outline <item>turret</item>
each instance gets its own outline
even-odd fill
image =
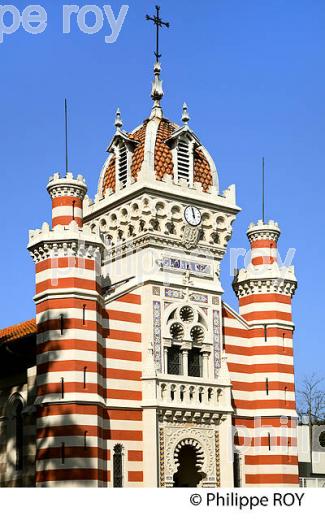
[[[60,177],[60,173],[56,173],[53,177],[50,177],[49,182],[47,186],[47,190],[52,200],[52,226],[53,228],[58,225],[68,225],[71,221],[75,221],[80,229],[83,225],[83,200],[87,192],[87,187],[84,179],[80,174],[74,179],[72,173],[67,173],[65,177]]]
[[[80,175],[76,180],[70,173],[62,179],[57,173],[49,182],[48,189],[53,201],[53,230],[46,222],[41,229],[30,231],[28,248],[35,263],[36,275],[36,292],[35,296],[37,333],[37,395],[36,402],[38,419],[36,465],[36,485],[42,487],[59,485],[73,481],[96,487],[101,486],[106,479],[104,441],[102,437],[102,408],[105,401],[105,389],[103,383],[103,340],[101,278],[101,261],[103,246],[99,235],[82,228],[82,201],[87,189],[84,180]]]
[[[235,412],[235,426],[240,429],[243,425],[250,427],[253,440],[249,440],[247,449],[241,453],[245,458],[245,480],[247,484],[260,485],[298,485],[298,464],[296,442],[296,411],[293,356],[293,337],[294,325],[292,321],[291,303],[297,284],[293,266],[282,265],[278,254],[277,243],[280,236],[280,229],[277,223],[271,220],[267,223],[260,221],[249,226],[247,233],[251,248],[250,260],[246,268],[239,270],[235,277],[233,286],[239,300],[240,315],[244,320],[245,328],[246,346],[240,349],[240,356],[229,356],[231,363]]]
[[[267,223],[263,223],[262,221],[258,221],[257,225],[253,224],[250,224],[247,233],[251,248],[251,262],[253,266],[270,265],[277,262],[277,244],[280,234],[280,229],[277,223],[271,220]]]
[[[277,326],[282,325],[292,333],[293,326],[291,312],[291,300],[297,287],[297,283],[293,266],[282,265],[277,248],[277,243],[281,232],[278,224],[271,220],[267,223],[259,222],[249,226],[247,233],[251,248],[250,261],[246,268],[239,270],[234,280],[233,287],[239,299],[240,315],[252,324],[262,324],[266,334],[266,329],[273,324]]]

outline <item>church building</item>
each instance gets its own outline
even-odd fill
[[[163,88],[158,54],[152,88],[153,108],[142,124],[130,132],[124,129],[120,110],[116,113],[115,127],[94,200],[88,198],[86,180],[80,175],[54,173],[46,186],[52,205],[52,222],[29,232],[28,250],[35,265],[35,318],[0,331],[0,487],[165,487],[298,486],[298,471],[291,302],[297,285],[293,267],[281,266],[276,249],[281,230],[275,221],[260,221],[248,227],[249,261],[234,276],[233,287],[239,301],[239,312],[231,308],[223,299],[220,270],[238,211],[234,184],[220,192],[219,177],[214,160],[190,126],[189,108],[184,104],[179,124],[166,119],[162,108]]]

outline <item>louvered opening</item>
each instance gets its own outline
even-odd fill
[[[118,175],[119,183],[120,181],[122,187],[125,187],[127,183],[127,165],[128,167],[127,160],[127,150],[125,144],[121,144],[120,147],[119,152],[118,171]]]
[[[185,179],[189,184],[190,178],[190,155],[189,142],[183,139],[179,141],[178,146],[177,156],[178,164],[178,179]]]

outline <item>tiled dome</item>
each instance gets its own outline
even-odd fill
[[[158,123],[158,127],[156,133],[154,153],[154,167],[157,180],[161,180],[165,174],[174,175],[174,168],[172,151],[166,141],[181,127],[176,124],[162,117]],[[131,133],[125,133],[126,136],[136,142],[132,157],[131,170],[132,177],[136,180],[143,164],[145,157],[145,145],[148,134],[148,124],[150,120],[148,118],[141,126]],[[194,175],[193,180],[202,184],[204,191],[207,191],[213,183],[213,176],[208,158],[206,156],[202,147],[196,147],[194,150]],[[115,191],[116,187],[116,179],[115,175],[116,163],[116,158],[113,152],[105,166],[103,173],[101,189],[103,196],[108,189]]]

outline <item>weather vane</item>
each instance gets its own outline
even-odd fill
[[[154,53],[158,62],[161,57],[161,55],[159,52],[159,32],[160,28],[163,28],[164,26],[168,28],[170,27],[170,23],[168,22],[164,22],[160,17],[160,6],[156,5],[156,15],[152,17],[148,15],[146,15],[146,20],[151,21],[153,21],[156,26],[156,52]]]

